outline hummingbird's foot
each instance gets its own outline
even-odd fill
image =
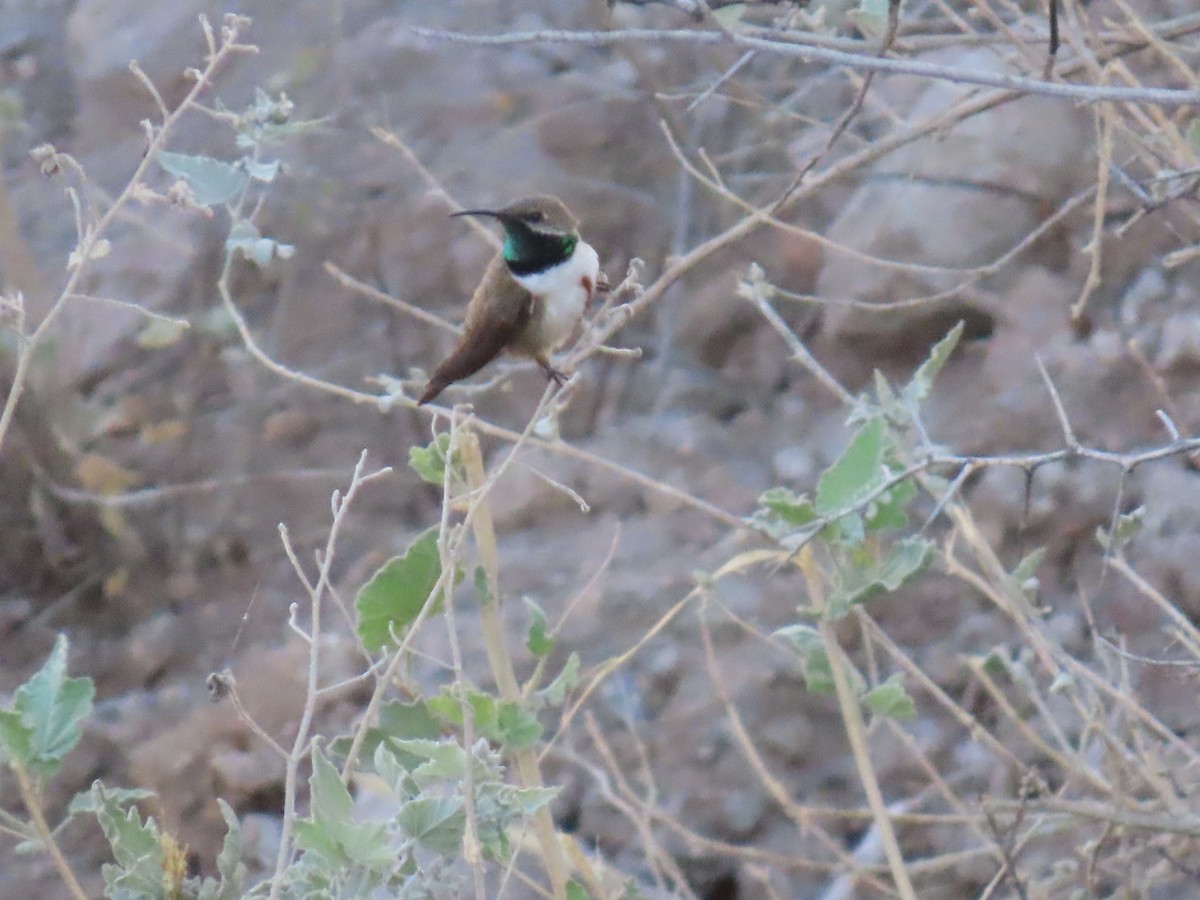
[[[560,370],[551,365],[547,358],[539,358],[537,361],[549,380],[553,381],[559,388],[563,387],[568,379],[568,376]]]

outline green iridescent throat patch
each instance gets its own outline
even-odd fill
[[[554,264],[570,257],[576,248],[579,239],[573,235],[545,235],[526,228],[515,228],[507,230],[502,252],[505,260],[511,264],[518,264],[534,262],[546,265]]]

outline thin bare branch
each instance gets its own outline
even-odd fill
[[[602,46],[633,42],[704,44],[711,45],[727,44],[800,59],[806,62],[822,62],[863,71],[907,75],[1001,89],[1023,95],[1035,95],[1074,101],[1155,104],[1170,107],[1200,106],[1200,90],[1137,87],[1127,88],[1102,85],[1051,82],[1014,75],[977,71],[927,62],[880,57],[870,53],[853,53],[812,45],[803,46],[738,32],[724,33],[720,31],[635,29],[606,31],[576,31],[546,30],[493,35],[476,35],[436,29],[414,28],[411,33],[423,38],[481,46],[511,46],[525,44],[563,43]]]

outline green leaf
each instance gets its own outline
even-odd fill
[[[1021,591],[1028,597],[1035,598],[1039,587],[1039,582],[1036,576],[1036,571],[1045,555],[1046,549],[1043,547],[1034,549],[1023,557],[1013,571],[1011,576],[1017,587]]]
[[[566,885],[566,900],[589,900],[587,892],[583,885],[578,881],[573,879]]]
[[[522,814],[528,816],[550,803],[562,790],[562,786],[552,786],[550,787],[520,788],[512,790],[511,796]]]
[[[577,652],[572,652],[559,675],[544,688],[537,692],[536,697],[545,705],[558,706],[563,703],[566,695],[578,685],[581,668],[581,660]]]
[[[230,805],[218,797],[217,802],[226,824],[227,829],[223,844],[216,861],[219,879],[205,878],[202,882],[196,895],[197,900],[239,900],[243,896],[241,887],[246,875],[246,866],[241,862],[242,848],[242,839],[240,827],[236,814]]]
[[[964,329],[964,322],[960,320],[931,350],[929,357],[917,370],[904,390],[904,397],[911,403],[916,404],[925,400],[929,395],[933,382],[952,354],[960,340]]]
[[[489,603],[493,600],[488,582],[488,577],[486,569],[481,565],[476,565],[474,572],[474,586],[481,605],[485,605]]]
[[[156,158],[160,166],[170,174],[185,181],[190,189],[198,205],[208,207],[227,202],[240,192],[248,180],[247,173],[234,165],[206,156],[198,156],[161,151]]]
[[[905,480],[895,485],[870,503],[865,510],[865,528],[869,531],[878,531],[888,528],[904,528],[908,523],[907,508],[916,495],[916,485],[910,480]]]
[[[273,181],[279,172],[281,165],[280,160],[274,160],[266,162],[259,162],[248,158],[243,161],[244,168],[251,178],[265,183],[269,183]]]
[[[869,36],[875,37],[883,35],[886,31],[888,18],[888,0],[860,0],[859,7],[848,12],[845,18]]]
[[[246,873],[246,866],[241,862],[242,850],[242,839],[239,821],[234,810],[225,800],[218,798],[217,802],[227,827],[226,835],[216,861],[218,872],[220,876],[222,889],[213,900],[233,900],[240,895],[240,889]]]
[[[250,149],[283,143],[323,125],[327,120],[293,120],[294,106],[284,93],[275,98],[260,89],[256,89],[255,101],[242,112],[234,114],[238,131],[236,142],[239,148]],[[229,112],[218,99],[216,104],[219,111]]]
[[[452,686],[443,689],[440,693],[428,699],[427,704],[431,712],[447,724],[460,727],[463,721],[462,711],[460,699],[455,694]]]
[[[60,633],[43,667],[16,690],[13,710],[0,718],[0,754],[6,759],[18,760],[41,775],[50,775],[57,771],[63,759],[77,744],[81,736],[80,724],[91,712],[94,693],[94,684],[89,678],[71,678],[67,676],[68,640]]]
[[[350,863],[363,866],[388,865],[396,860],[396,851],[388,845],[388,828],[384,822],[356,822],[337,829],[337,839]]]
[[[532,746],[540,737],[543,730],[535,715],[521,707],[520,703],[501,700],[467,686],[467,700],[472,710],[474,732],[492,742],[516,749]],[[458,688],[451,686],[427,702],[431,710],[446,721],[460,729],[463,725],[463,710]],[[396,745],[407,748],[407,743],[400,742]]]
[[[1011,668],[1009,660],[1006,654],[1002,652],[1000,648],[994,648],[984,659],[982,667],[984,672],[993,676],[1003,676],[1009,674]]]
[[[440,737],[441,731],[438,721],[423,700],[417,700],[410,703],[396,700],[383,703],[379,711],[379,726],[388,737],[399,739],[428,738]]]
[[[20,714],[12,711],[0,711],[0,762],[5,763],[15,762],[26,767],[32,762],[33,729],[24,723]]]
[[[101,872],[106,884],[105,896],[115,898],[156,898],[162,895],[162,863],[161,834],[152,817],[143,822],[136,808],[125,808],[128,793],[120,790],[110,791],[99,781],[95,781],[91,789],[91,806],[112,851],[115,864],[102,865]]]
[[[33,752],[44,760],[58,761],[76,745],[81,736],[80,724],[91,712],[94,693],[94,683],[88,678],[69,678],[66,673],[68,642],[65,635],[59,634],[49,658],[43,667],[16,691],[15,706],[21,713],[26,724],[33,727]]]
[[[105,786],[98,779],[89,790],[77,793],[68,806],[68,816],[72,817],[85,814],[95,814],[104,802],[123,808],[138,801],[157,798],[153,791],[141,789],[111,788]],[[98,786],[100,791],[95,790]]]
[[[398,798],[406,798],[416,794],[419,790],[409,773],[420,764],[419,760],[414,766],[402,763],[398,754],[392,751],[387,744],[381,742],[375,748],[371,757],[372,769]]]
[[[232,228],[226,241],[226,248],[229,253],[239,252],[260,268],[266,267],[274,258],[289,259],[294,255],[294,246],[262,236],[257,227],[249,220],[241,220]]]
[[[462,700],[459,695],[462,690],[466,690],[466,699],[471,709],[475,731],[491,740],[499,740],[498,727],[498,702],[495,697],[481,692],[468,685],[450,685],[439,694],[427,701],[430,710],[451,725],[461,728],[464,724]]]
[[[295,824],[296,845],[340,867],[348,863],[370,866],[383,864],[392,860],[394,855],[387,842],[386,830],[383,823],[370,822],[358,823],[353,820],[353,801],[337,770],[318,747],[312,754],[313,770],[309,780],[311,817]]]
[[[806,495],[798,495],[785,487],[776,487],[768,490],[759,497],[759,506],[767,510],[788,524],[795,526],[804,526],[818,518],[818,513]]]
[[[898,672],[890,677],[886,681],[867,692],[862,699],[865,706],[875,714],[901,720],[913,720],[916,716],[915,704],[904,688],[902,676]]]
[[[309,782],[311,795],[310,800],[311,817],[323,823],[336,825],[352,823],[353,800],[339,773],[319,747],[313,751],[313,768]]]
[[[1046,553],[1046,548],[1040,547],[1034,549],[1024,556],[1012,572],[1012,577],[1019,583],[1023,583],[1028,579],[1034,577]]]
[[[834,514],[853,508],[884,484],[891,474],[884,464],[885,456],[893,448],[884,421],[880,416],[870,420],[859,429],[842,455],[818,480],[815,509],[822,516]]]
[[[874,377],[876,396],[880,406],[885,412],[892,413],[896,410],[898,401],[897,395],[885,376],[880,370],[876,369],[874,372]]]
[[[844,566],[835,573],[834,586],[827,599],[827,616],[832,619],[838,619],[847,614],[851,605],[864,602],[877,592],[882,591],[892,592],[898,589],[928,564],[933,552],[933,544],[918,535],[910,535],[895,543],[886,557],[878,561],[871,561],[855,566]]]
[[[415,621],[436,586],[441,574],[441,565],[437,544],[438,531],[431,528],[419,536],[402,556],[394,557],[380,567],[358,593],[355,601],[358,614],[358,634],[369,651],[377,652],[393,643],[392,631],[399,637]],[[437,612],[441,596],[433,599],[435,605],[430,612]]]
[[[189,328],[188,322],[169,320],[155,317],[136,335],[135,344],[144,349],[161,349],[175,344]]]
[[[829,661],[819,632],[811,626],[796,624],[777,630],[775,634],[791,642],[800,656],[802,674],[809,691],[819,694],[832,695],[836,690]]]
[[[778,629],[774,634],[787,640],[794,646],[800,657],[802,674],[809,691],[817,694],[832,695],[837,692],[830,663],[821,635],[817,629],[801,623]],[[847,661],[843,659],[847,677],[855,694],[861,694],[865,688],[865,680],[859,671]]]
[[[543,729],[536,716],[522,708],[518,702],[506,701],[499,705],[497,721],[497,735],[500,743],[509,748],[519,750],[533,746],[541,737]]]
[[[1114,526],[1111,530],[1099,526],[1096,531],[1096,537],[1099,544],[1106,553],[1119,553],[1139,533],[1144,523],[1145,513],[1145,506],[1140,506],[1130,512],[1119,516]]]
[[[457,801],[447,798],[417,798],[405,804],[397,817],[397,823],[406,835],[428,849],[445,856],[454,857],[460,856],[466,820],[465,813]]]
[[[466,753],[456,741],[448,739],[436,740],[420,739],[396,740],[394,745],[400,750],[422,761],[412,770],[413,777],[421,787],[440,781],[458,781],[464,778],[466,770]]]
[[[482,858],[486,860],[507,863],[511,858],[511,842],[505,829],[500,821],[482,823],[478,834]],[[493,804],[497,802],[493,795],[492,785],[486,785],[476,794],[476,802],[484,802]],[[502,814],[502,818],[509,817]]]
[[[294,825],[295,844],[297,848],[320,858],[330,867],[346,865],[348,862],[337,841],[326,825],[318,820],[299,820]]]
[[[375,752],[381,745],[390,748],[404,767],[411,770],[420,763],[420,759],[398,749],[398,740],[416,738],[434,739],[440,737],[442,729],[439,719],[422,699],[408,703],[396,700],[382,703],[378,715],[378,725],[367,729],[359,754],[360,761],[373,759]],[[329,756],[340,763],[344,761],[352,743],[352,737],[341,736],[330,743]]]
[[[736,31],[741,23],[742,16],[746,8],[746,3],[732,3],[720,7],[716,9],[712,10],[712,15],[720,24],[722,28]]]
[[[528,631],[526,645],[531,654],[536,657],[545,657],[552,653],[555,645],[554,639],[547,635],[545,613],[537,603],[526,597],[525,602],[530,611],[530,625]]]
[[[460,472],[462,466],[460,453],[457,448],[451,453],[450,448],[451,437],[449,432],[441,432],[427,446],[414,446],[409,449],[409,465],[424,481],[441,487],[444,482],[448,453],[453,476]]]
[[[863,543],[866,533],[866,526],[862,515],[857,512],[850,512],[839,517],[835,522],[823,529],[823,533],[830,542],[843,545],[846,549],[859,547]]]
[[[97,817],[120,866],[133,872],[138,869],[140,863],[147,859],[158,861],[161,853],[159,831],[151,816],[144,823],[135,807],[122,811],[103,809],[98,810]]]

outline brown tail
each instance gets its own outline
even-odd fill
[[[450,355],[438,365],[418,401],[418,405],[424,405],[439,395],[448,385],[475,374],[499,354],[507,343],[509,335],[498,330],[489,332],[484,331],[466,336]]]
[[[417,403],[418,406],[424,405],[438,396],[450,382],[434,378],[429,381]]]

